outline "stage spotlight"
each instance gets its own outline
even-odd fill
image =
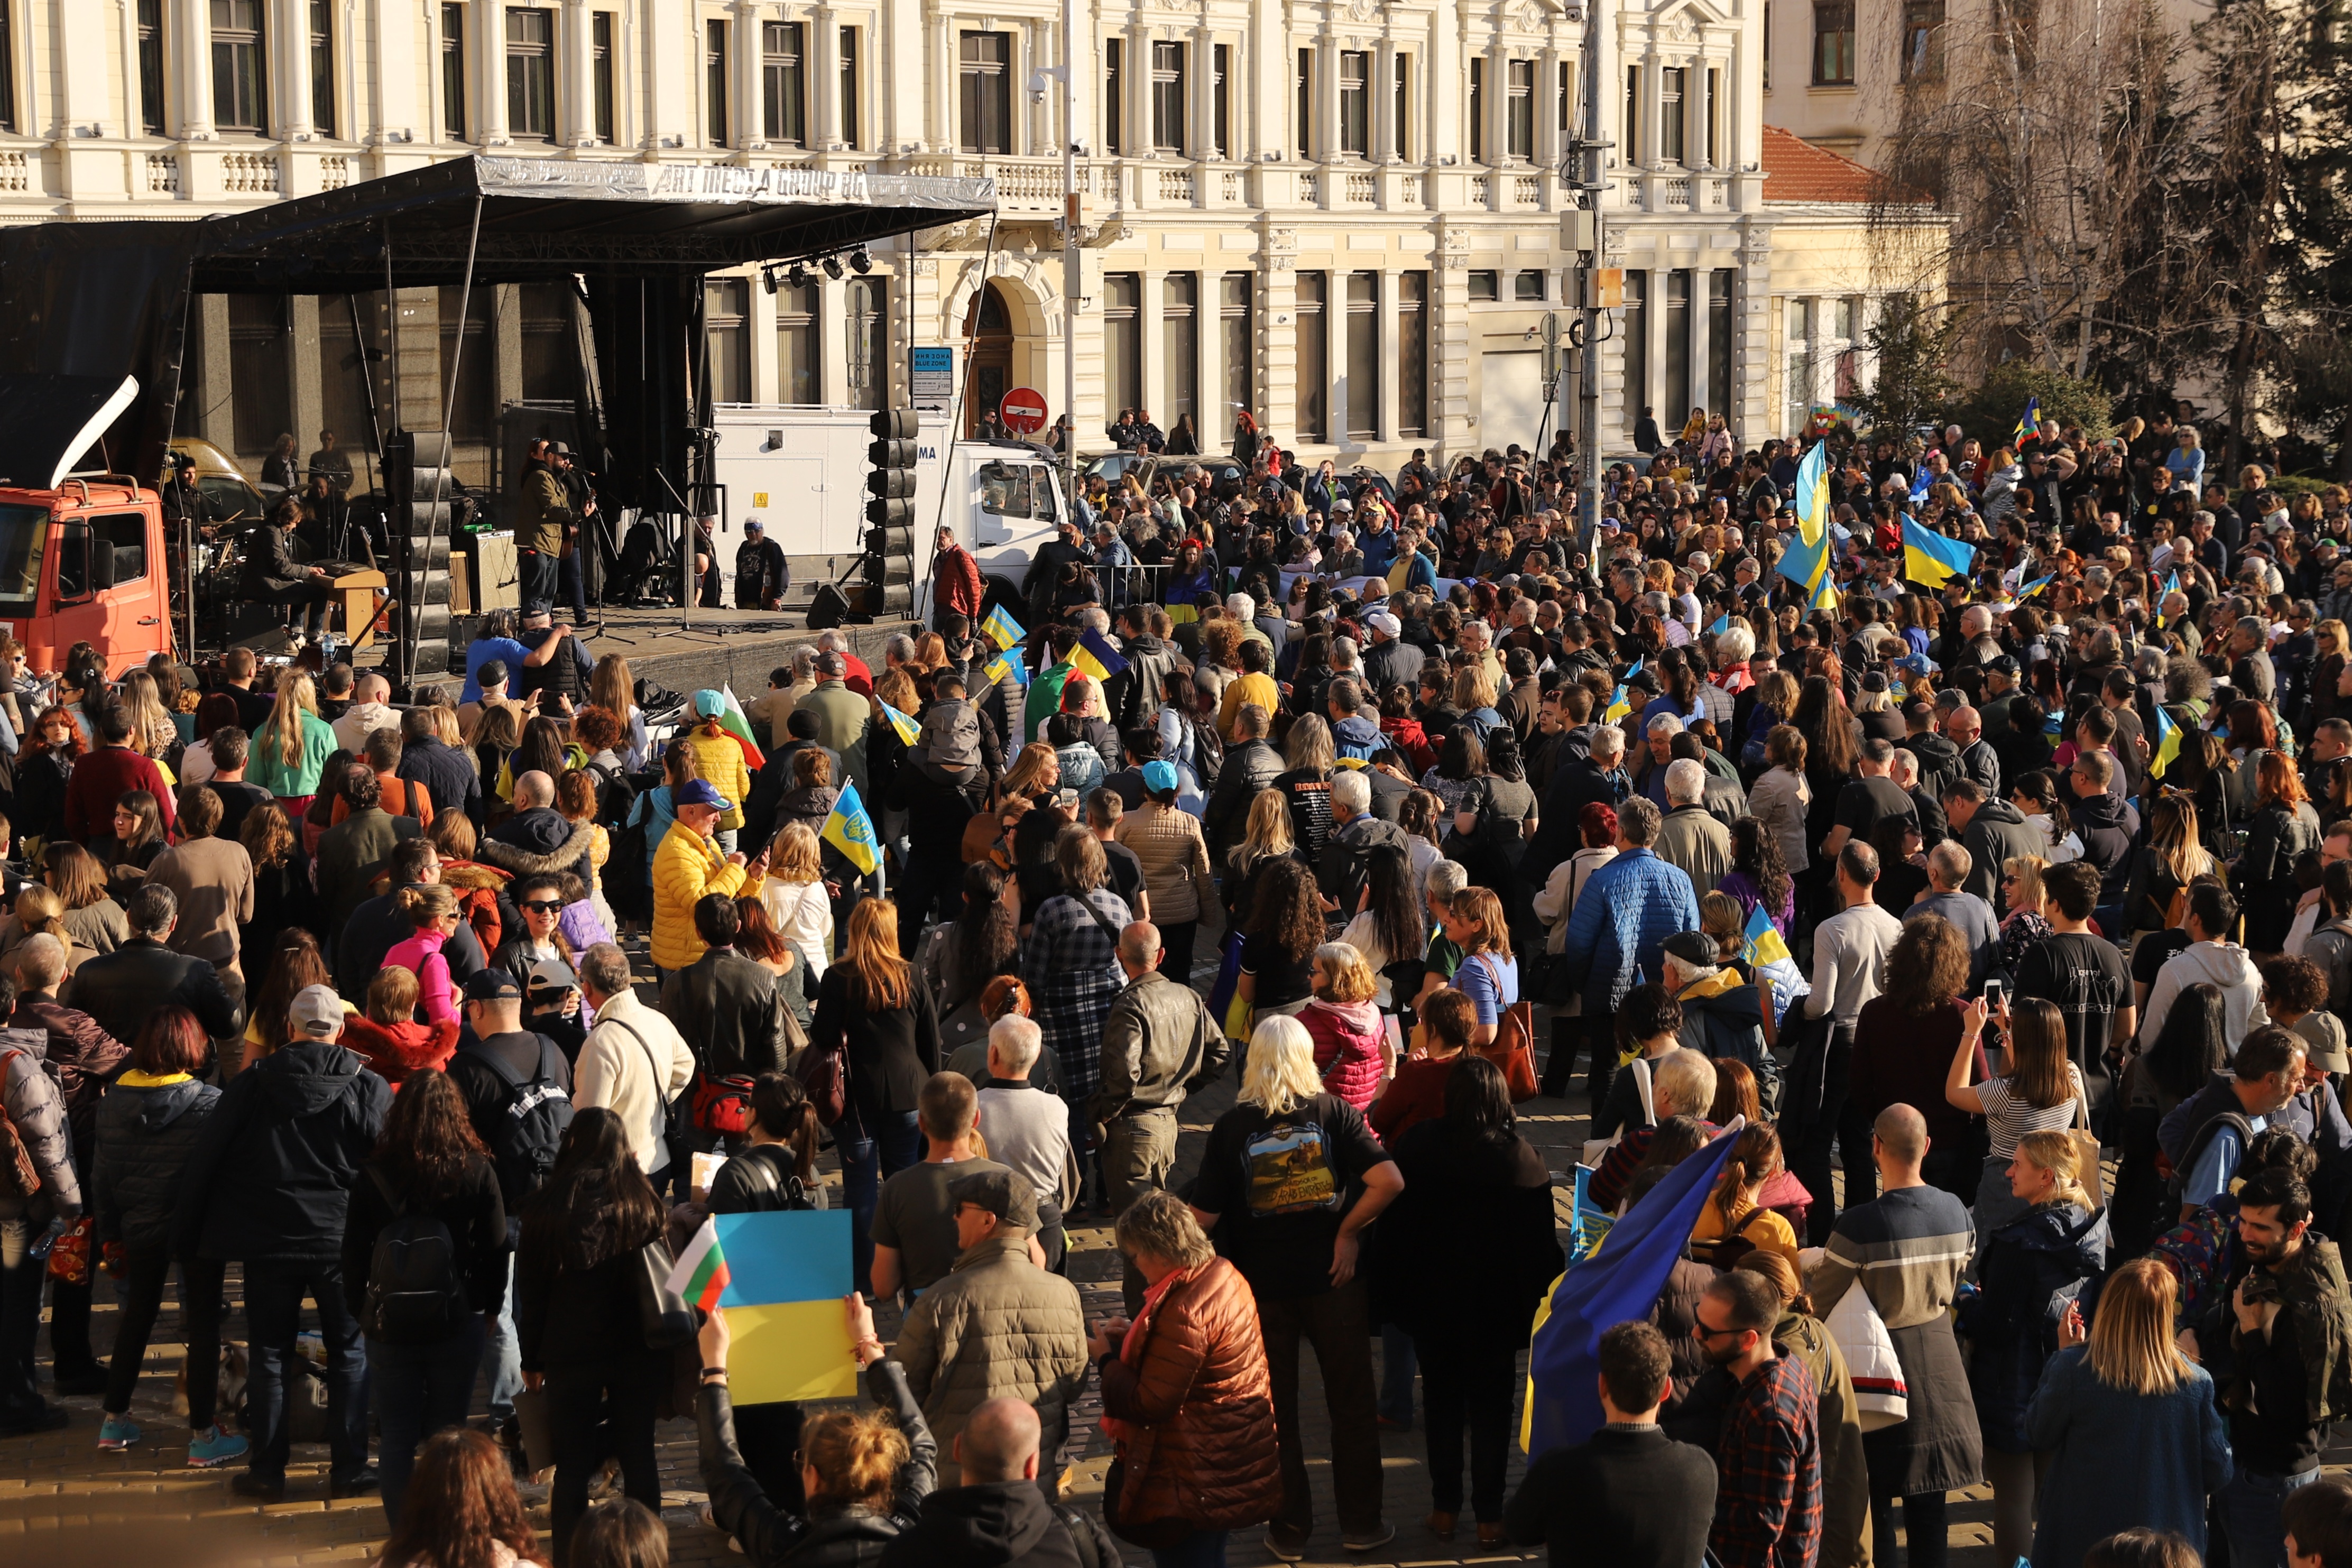
[[[795,261],[790,267],[786,275],[786,280],[795,289],[803,288],[809,282],[809,275],[803,262]]]
[[[849,264],[853,270],[861,275],[866,274],[872,269],[873,262],[868,250],[863,246],[859,246],[851,255]]]
[[[763,267],[761,271],[761,277],[764,291],[772,296],[776,292],[777,287],[776,274],[772,268]]]
[[[836,255],[824,257],[820,264],[828,278],[835,280],[840,280],[844,275],[844,268],[840,258]]]

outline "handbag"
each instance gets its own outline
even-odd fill
[[[691,1089],[691,1116],[694,1126],[701,1131],[727,1136],[742,1136],[748,1130],[754,1081],[750,1076],[733,1075],[712,1078],[697,1071]]]
[[[824,1128],[836,1126],[845,1113],[847,1068],[845,1041],[838,1037],[824,1042],[812,1041],[793,1070]]]
[[[1637,1056],[1624,1069],[1632,1075],[1635,1086],[1644,1127],[1654,1126],[1656,1121],[1652,1069],[1648,1058]],[[1626,1129],[1622,1128],[1607,1139],[1589,1140],[1584,1143],[1580,1162],[1583,1166],[1597,1171],[1609,1152],[1622,1141]]]
[[[2095,1207],[2104,1207],[2106,1202],[2101,1162],[2101,1145],[2097,1135],[2090,1130],[2086,1093],[2079,1089],[2075,1098],[2075,1119],[2067,1134],[2074,1152],[2077,1177]]]
[[[1496,1035],[1490,1042],[1471,1048],[1503,1072],[1514,1104],[1534,1098],[1539,1091],[1539,1081],[1533,1063],[1532,1046],[1533,1028],[1532,1004],[1522,999],[1499,1008]],[[1496,986],[1498,999],[1502,989],[1499,970],[1488,953],[1477,954]]]
[[[699,1326],[696,1310],[677,1292],[670,1289],[667,1283],[676,1263],[666,1239],[658,1236],[638,1250],[635,1278],[641,1328],[647,1350],[667,1352],[693,1339]]]

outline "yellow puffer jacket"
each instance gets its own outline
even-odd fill
[[[650,949],[655,965],[665,970],[683,969],[694,963],[708,949],[695,931],[693,906],[706,894],[719,893],[733,897],[759,891],[759,880],[747,881],[745,868],[730,863],[714,841],[705,839],[683,824],[675,821],[652,857],[651,878],[655,906]]]
[[[679,739],[694,754],[699,777],[709,783],[730,805],[718,824],[721,830],[740,828],[744,822],[742,809],[753,783],[740,743],[726,731],[712,737],[700,724]],[[738,845],[748,854],[763,846],[758,845]]]

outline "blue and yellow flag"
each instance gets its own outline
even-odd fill
[[[2020,601],[2029,598],[2044,587],[2054,579],[2054,573],[2036,579],[2021,587],[2017,596]]]
[[[823,841],[832,845],[864,873],[870,875],[879,868],[880,857],[874,826],[853,783],[845,782],[820,835]]]
[[[1604,722],[1613,723],[1632,711],[1628,689],[1622,681],[1617,687],[1604,713]]]
[[[2180,591],[2179,574],[2176,570],[2169,574],[2164,589],[2164,596],[2168,597],[2172,594]],[[2168,623],[2167,618],[2162,610],[2162,602],[2160,598],[2155,623],[2159,629],[2164,629]]]
[[[1003,649],[1010,649],[1024,640],[1028,634],[1008,613],[1001,603],[992,609],[982,624],[982,629]]]
[[[2012,447],[2020,445],[2031,435],[2038,435],[2040,415],[2038,395],[2031,395],[2025,409],[2012,433]]]
[[[1827,442],[1816,441],[1801,460],[1796,477],[1794,503],[1801,537],[1808,545],[1819,544],[1824,538],[1828,529],[1830,507],[1827,479]]]
[[[1032,676],[1024,661],[1017,652],[1007,650],[990,665],[984,672],[992,682],[1000,681],[1009,677],[1018,685],[1024,688],[1028,686]]]
[[[1775,566],[1777,572],[1806,591],[1809,596],[1815,596],[1827,580],[1832,545],[1826,534],[1810,541],[1801,538],[1785,549]]]
[[[1706,628],[1708,635],[1719,637],[1730,627],[1730,616],[1727,614],[1720,616]]]
[[[1098,681],[1107,681],[1114,675],[1128,668],[1128,662],[1101,634],[1090,626],[1080,632],[1077,643],[1071,651],[1070,661],[1076,668]]]
[[[2162,707],[2158,706],[2156,712],[2158,737],[2147,772],[2151,778],[2161,778],[2171,763],[2180,755],[2183,742],[2180,727],[2172,721]]]
[[[1760,903],[1753,910],[1743,931],[1742,956],[1759,980],[1769,980],[1776,1023],[1784,1016],[1792,1001],[1810,993],[1810,985],[1779,931]]]
[[[1976,547],[1935,532],[1906,518],[1902,524],[1906,578],[1933,589],[1954,578],[1964,578],[1971,568]]]
[[[889,725],[905,743],[912,746],[919,737],[920,726],[915,719],[877,698],[877,701]]]

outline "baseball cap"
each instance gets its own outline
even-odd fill
[[[485,661],[477,671],[477,684],[485,687],[502,685],[509,679],[509,670],[503,660],[494,658]]]
[[[2332,1074],[2352,1070],[2352,1059],[2348,1059],[2343,1031],[2340,1026],[2328,1027],[2336,1021],[2323,1009],[2298,1021],[2292,1030],[2305,1046],[2308,1063]]]
[[[951,1209],[969,1204],[999,1216],[1002,1229],[1033,1232],[1037,1228],[1038,1217],[1034,1189],[1024,1178],[1006,1169],[974,1172],[950,1179],[946,1189]]]
[[[2013,679],[2019,674],[2019,665],[2014,657],[2007,654],[2001,654],[1990,660],[1985,661],[1983,668],[1990,671]]]
[[[1140,773],[1147,790],[1155,794],[1176,789],[1180,781],[1174,765],[1166,760],[1156,759],[1144,764]]]
[[[1392,637],[1401,636],[1402,624],[1398,617],[1384,610],[1372,612],[1365,617],[1365,623],[1370,628]]]
[[[722,693],[709,689],[697,690],[694,696],[695,710],[698,717],[708,718],[719,716],[726,711],[726,701]]]
[[[573,455],[572,450],[564,441],[558,439],[550,441],[546,449],[548,457],[567,456]]]
[[[575,988],[578,983],[577,977],[570,966],[559,959],[543,959],[533,963],[529,980],[529,990],[534,993],[544,991],[561,991]]]
[[[1701,931],[1686,931],[1669,935],[1662,944],[1664,953],[1693,964],[1711,964],[1717,963],[1718,951],[1715,941]]]
[[[462,990],[466,1001],[484,1001],[520,997],[523,990],[513,974],[503,967],[492,966],[478,972],[467,979]]]
[[[344,1012],[342,1003],[335,991],[327,985],[316,984],[303,988],[293,999],[289,1009],[293,1033],[299,1037],[320,1039],[332,1039],[341,1031]]]
[[[1337,499],[1331,503],[1331,510],[1336,511],[1352,511],[1355,504],[1348,498],[1343,496]]]
[[[712,784],[706,780],[695,779],[677,787],[673,793],[674,806],[692,805],[706,806],[725,810],[728,804]]]

